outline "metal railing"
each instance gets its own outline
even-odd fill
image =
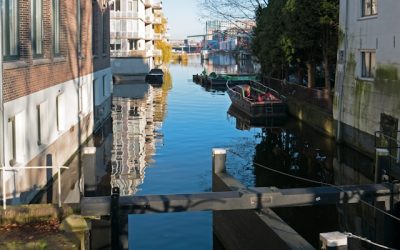
[[[145,22],[149,24],[152,23],[153,23],[154,19],[154,16],[150,15],[146,15],[145,20]]]
[[[283,95],[293,98],[299,101],[303,101],[312,104],[321,108],[329,113],[332,113],[333,104],[333,97],[330,91],[325,89],[318,89],[310,88],[297,84],[283,81],[279,79],[264,77],[263,79],[263,83],[270,87],[274,89]]]
[[[154,40],[162,40],[162,34],[160,33],[154,33]]]
[[[118,18],[125,18],[140,19],[144,19],[145,17],[143,13],[134,12],[122,11],[111,11],[110,13],[110,17],[111,19]]]
[[[118,31],[111,31],[110,34],[110,38],[113,39],[127,38],[136,39],[141,39],[145,36],[143,34],[139,34],[138,32]]]
[[[19,170],[25,169],[27,170],[48,169],[52,169],[56,168],[57,169],[58,181],[58,206],[60,207],[62,206],[61,197],[61,169],[69,169],[69,167],[63,166],[25,166],[23,167],[2,167],[0,168],[2,172],[2,179],[3,199],[3,209],[6,210],[7,204],[6,206],[7,200],[6,183],[5,176],[5,172],[15,172]]]
[[[153,50],[153,56],[162,56],[162,51],[158,49],[154,49],[156,50]]]
[[[154,38],[154,33],[150,32],[146,32],[145,37],[146,40],[153,40]]]
[[[154,24],[162,24],[162,20],[161,17],[155,17],[154,20]]]

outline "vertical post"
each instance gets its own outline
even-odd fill
[[[57,166],[58,170],[58,205],[61,209],[62,204],[61,203],[61,167],[59,166]]]
[[[226,165],[225,167],[226,159],[226,149],[218,148],[214,148],[212,151],[212,161],[213,173],[216,174],[221,173],[225,173],[226,171]]]
[[[4,115],[3,94],[3,50],[2,52],[3,46],[3,42],[2,38],[3,34],[2,29],[2,18],[3,16],[2,9],[0,6],[0,141],[0,165],[2,168],[2,179],[3,201],[3,208],[5,211],[6,207],[6,200],[7,202],[6,196],[5,169],[4,170],[5,164],[5,162],[4,157],[5,159],[4,150]]]
[[[383,170],[384,168],[383,164],[385,164],[385,162],[383,159],[390,155],[388,149],[378,148],[376,149],[375,158],[375,171],[374,182],[376,183],[380,183],[382,179]]]
[[[340,232],[331,232],[327,233],[321,233],[320,236],[320,249],[325,250],[346,250],[348,249],[347,236],[344,234]]]
[[[6,193],[6,189],[5,174],[5,169],[3,165],[2,167],[2,182],[3,198],[3,209],[6,210],[6,204],[7,200]]]
[[[120,191],[119,187],[114,187],[112,188],[111,201],[110,213],[111,227],[111,240],[112,250],[116,250],[120,249],[119,234],[120,236],[119,230],[120,232],[119,221],[119,201]]]

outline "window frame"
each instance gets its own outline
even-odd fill
[[[44,56],[43,55],[43,33],[44,29],[43,28],[43,0],[31,0],[31,38],[32,56],[35,58]],[[40,21],[38,21],[38,10],[40,10]],[[38,34],[39,28],[40,30],[40,34]],[[38,9],[38,4],[40,4],[40,6]]]
[[[2,44],[3,47],[2,52],[3,59],[6,61],[14,60],[18,60],[20,57],[20,25],[19,10],[20,2],[19,0],[2,0],[4,1],[0,1],[2,3],[0,7],[2,11],[3,15],[2,16],[3,20],[2,21],[2,30],[3,34],[2,39],[3,39]],[[14,4],[15,1],[16,7],[15,14],[16,22],[16,26],[15,24],[16,30],[16,39],[15,43],[16,48],[16,52],[15,54],[11,54],[11,44],[10,17],[10,12],[4,10],[10,10],[10,1]]]
[[[368,79],[374,79],[376,76],[376,51],[374,50],[361,50],[361,78]],[[368,58],[367,56],[368,54]]]
[[[53,47],[53,52],[54,56],[58,56],[61,55],[61,45],[60,41],[62,40],[60,39],[61,33],[61,21],[60,14],[61,16],[60,5],[60,0],[52,0],[52,8],[53,12],[52,19],[52,23],[53,27],[52,27]],[[57,7],[56,5],[57,2]]]
[[[81,56],[82,52],[82,26],[81,28],[82,23],[82,19],[81,0],[76,0],[76,15],[77,35],[77,50],[78,56]]]
[[[369,17],[378,15],[378,7],[377,9],[378,4],[378,0],[361,0],[361,17]],[[370,7],[368,8],[365,7],[369,4],[370,4]],[[375,13],[373,7],[375,4]],[[368,10],[368,14],[367,12]]]

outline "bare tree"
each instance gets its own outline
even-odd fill
[[[203,18],[225,20],[233,23],[234,24],[243,20],[255,20],[255,16],[257,9],[264,7],[268,4],[268,0],[217,0],[219,1],[211,0],[198,0],[199,7],[202,10],[201,15]]]

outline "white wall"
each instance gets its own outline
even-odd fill
[[[106,90],[106,96],[96,96],[96,102],[99,104],[110,96],[112,91],[111,82],[111,69],[109,68],[104,70],[62,83],[21,98],[8,102],[4,104],[5,148],[5,165],[9,168],[12,155],[12,130],[10,125],[9,119],[15,119],[16,164],[13,166],[23,166],[36,157],[59,138],[72,127],[78,124],[78,120],[83,118],[93,111],[93,91],[92,84],[95,77],[99,78],[106,74],[107,83]],[[39,105],[41,109],[42,120],[41,129],[42,145],[38,145],[38,131],[39,129],[37,108]],[[57,127],[57,97],[61,95],[63,100],[59,102],[59,109],[61,117],[60,132]],[[5,176],[6,182],[11,176],[11,174]]]

